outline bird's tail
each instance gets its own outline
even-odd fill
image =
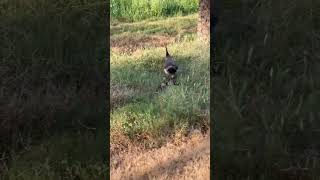
[[[169,52],[168,54],[167,46],[165,46],[166,52],[166,57],[170,56]]]

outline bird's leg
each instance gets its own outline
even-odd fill
[[[166,76],[166,85],[170,85],[169,84],[171,80],[170,76]]]
[[[179,85],[180,84],[176,82],[176,77],[175,75],[172,79],[173,84],[175,85]]]
[[[165,76],[163,79],[163,83],[162,81],[161,86],[162,87],[168,86],[168,82],[170,81],[168,77],[169,76]]]

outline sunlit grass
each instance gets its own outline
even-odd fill
[[[197,12],[198,6],[198,0],[151,0],[153,1],[145,0],[110,0],[111,17],[112,21],[116,20],[127,21],[136,21],[151,18],[158,18],[171,16],[175,16],[184,15]]]
[[[124,53],[120,53],[111,49],[111,76],[111,85],[119,88],[124,87],[134,90],[130,97],[123,92],[123,101],[119,101],[120,94],[111,93],[116,96],[121,105],[114,104],[111,114],[111,135],[112,143],[118,144],[117,137],[121,133],[129,138],[134,142],[152,144],[174,134],[176,131],[187,130],[193,127],[208,129],[209,119],[209,45],[203,44],[198,42],[194,39],[182,38],[182,39],[174,41],[168,45],[169,52],[173,55],[179,65],[178,78],[180,86],[170,86],[163,91],[159,92],[158,88],[164,78],[163,65],[165,50],[164,46],[155,47],[153,46],[147,46],[143,49],[137,49],[138,53],[128,54]],[[148,26],[160,30],[151,32],[151,36],[161,34],[162,30],[171,27],[176,27],[174,24],[182,25],[184,28],[196,26],[196,15],[192,15],[187,17],[170,18],[166,20],[152,21],[148,21],[116,26],[124,28],[116,29],[116,33],[121,29],[123,34],[128,32],[132,37],[138,33],[129,28],[142,29],[142,32],[148,31]],[[126,39],[130,35],[120,37],[115,35],[110,38]],[[177,36],[184,30],[178,28],[173,36]],[[150,35],[147,33],[141,33],[142,38]],[[195,35],[194,30],[189,34]],[[183,35],[188,38],[188,33]],[[115,89],[114,92],[122,92]],[[157,42],[152,43],[157,44]]]

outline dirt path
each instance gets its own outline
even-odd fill
[[[199,133],[193,135],[184,142],[178,145],[168,144],[158,149],[146,151],[135,151],[127,153],[120,158],[111,157],[111,180],[146,180],[150,179],[171,180],[191,180],[195,179],[204,180],[210,179],[210,142],[209,135],[204,136]]]

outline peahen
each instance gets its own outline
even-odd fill
[[[177,63],[176,65],[174,58],[168,53],[167,47],[165,47],[166,49],[166,54],[164,66],[164,71],[165,73],[169,79],[170,80],[175,80],[176,76],[176,73],[178,69]],[[175,84],[175,81],[174,82]]]

